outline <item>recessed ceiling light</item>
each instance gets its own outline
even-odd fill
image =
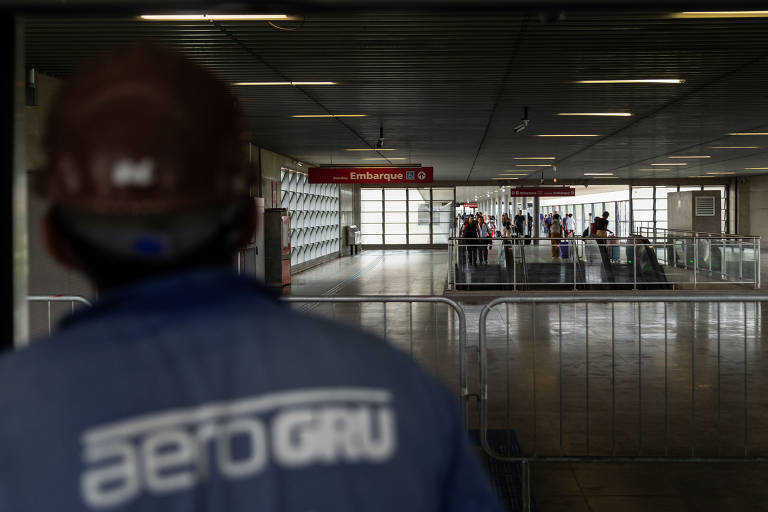
[[[713,146],[712,149],[759,149],[759,147],[757,146]]]
[[[768,167],[754,167],[752,168],[745,168],[745,170],[768,170]]]
[[[584,176],[613,176],[613,173],[584,173]]]
[[[705,175],[697,175],[693,176],[689,176],[689,178],[714,178],[717,176]]]
[[[735,172],[708,172],[705,174],[710,175],[728,175],[735,174]]]
[[[619,179],[619,177],[615,176],[595,176],[592,178],[597,179]]]
[[[514,157],[514,160],[554,160],[557,158],[555,157]]]
[[[550,164],[516,164],[516,167],[552,167],[552,165]]]
[[[329,118],[352,117],[366,117],[366,114],[322,114],[318,115],[294,115],[291,117],[298,118]]]
[[[368,161],[377,160],[407,160],[407,158],[405,157],[370,157],[362,159]]]
[[[633,115],[631,113],[623,112],[588,112],[584,113],[559,113],[555,115],[560,116],[600,116],[623,117],[629,117]]]
[[[655,166],[685,166],[689,164],[685,163],[679,162],[681,163],[653,163],[650,165]]]
[[[337,82],[325,81],[289,81],[287,82],[235,82],[231,85],[240,86],[299,86],[322,85],[337,85]]]
[[[601,135],[595,134],[538,134],[537,137],[598,137]]]
[[[686,81],[682,79],[618,79],[616,80],[583,80],[575,81],[575,83],[582,84],[642,84],[646,83],[667,84],[681,84]]]
[[[734,133],[730,133],[727,135],[740,136],[746,136],[753,135],[764,136],[768,136],[768,132],[732,132]]]
[[[495,177],[491,179],[498,180],[517,180],[520,178],[512,177]]]
[[[667,158],[674,159],[706,159],[711,158],[711,156],[705,155],[701,155],[697,156],[670,156]]]
[[[392,148],[351,148],[349,149],[345,149],[345,151],[395,151],[398,149]]]
[[[768,17],[768,11],[762,10],[758,10],[754,11],[688,11],[670,14],[669,18],[686,19],[724,18],[759,18]]]
[[[660,172],[669,171],[672,169],[653,168],[643,168],[639,169],[636,170],[640,171],[647,171]]]
[[[512,176],[528,176],[528,173],[515,173],[509,172],[511,173],[503,172],[498,174],[501,174],[499,175]]]
[[[139,18],[146,21],[268,21],[291,20],[298,18],[284,14],[164,14],[162,15],[140,15]]]

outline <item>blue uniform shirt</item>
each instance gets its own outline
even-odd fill
[[[139,283],[108,293],[93,307],[65,321],[55,336],[0,359],[0,510],[9,512],[56,511],[258,512],[465,511],[501,510],[463,433],[453,397],[406,356],[380,339],[357,330],[292,312],[257,284],[222,270],[202,270]]]

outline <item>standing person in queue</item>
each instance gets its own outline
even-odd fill
[[[515,232],[517,237],[523,237],[524,235],[525,223],[526,219],[525,218],[522,210],[519,210],[517,215],[514,218]]]
[[[232,255],[252,238],[255,210],[237,103],[226,86],[201,67],[175,53],[152,47],[136,47],[112,53],[82,69],[60,86],[47,121],[44,149],[47,161],[38,176],[37,190],[51,202],[45,228],[49,248],[60,261],[81,271],[98,287],[100,297],[93,308],[69,318],[53,337],[0,358],[0,510],[11,512],[58,511],[151,512],[193,510],[201,512],[304,511],[436,511],[500,510],[463,429],[453,397],[403,353],[363,331],[292,312],[259,283],[232,273]]]
[[[549,225],[549,230],[551,241],[551,254],[552,258],[560,258],[560,239],[562,236],[562,225],[559,214],[554,214],[551,222]]]
[[[488,244],[492,243],[491,237],[489,224],[485,222],[484,218],[481,216],[478,220],[477,228],[480,245],[478,247],[478,257],[480,264],[487,264],[488,256]]]
[[[567,215],[563,215],[560,219],[563,238],[567,236],[568,226],[568,219]]]
[[[502,237],[507,238],[512,237],[512,223],[507,213],[502,214]]]
[[[527,223],[528,235],[532,237],[533,233],[533,218],[532,216],[529,212],[527,215]]]
[[[609,230],[608,228],[609,224],[608,217],[609,219],[609,212],[605,211],[601,217],[597,217],[595,221],[595,233],[597,237],[602,238],[607,238]]]
[[[477,265],[478,241],[478,228],[473,217],[470,216],[462,234],[463,242],[467,250],[467,254],[468,264]]]
[[[571,237],[573,237],[573,235],[575,228],[575,221],[573,218],[573,214],[568,212],[567,217],[568,222],[567,225],[567,231],[566,236]]]

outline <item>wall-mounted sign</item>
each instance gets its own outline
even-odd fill
[[[519,187],[510,189],[511,197],[552,197],[575,196],[575,188],[569,187],[545,187],[533,188]]]
[[[463,208],[464,207],[471,208],[478,208],[478,204],[476,203],[462,203]]]
[[[308,182],[312,184],[325,184],[329,183],[338,184],[416,184],[433,182],[433,167],[409,167],[397,168],[393,167],[373,168],[362,167],[338,168],[313,167],[308,169]]]

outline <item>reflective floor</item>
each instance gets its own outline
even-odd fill
[[[530,305],[498,306],[488,317],[488,415],[491,428],[514,428],[524,452],[542,455],[601,455],[742,456],[745,452],[750,456],[768,456],[768,361],[764,354],[768,339],[762,320],[768,309],[751,304],[651,304],[538,305],[534,314]],[[768,465],[737,464],[724,466],[687,464],[639,465],[538,464],[533,467],[534,496],[538,510],[768,510]],[[442,295],[447,277],[447,254],[443,251],[367,251],[359,255],[339,259],[294,276],[290,295]],[[336,306],[306,303],[294,307],[365,327],[383,336],[414,357],[458,394],[458,326],[455,314],[443,304],[345,304]],[[486,297],[462,302],[467,315],[469,388],[473,394],[479,391],[478,318]],[[473,402],[470,412],[470,425],[477,428],[479,411]]]

